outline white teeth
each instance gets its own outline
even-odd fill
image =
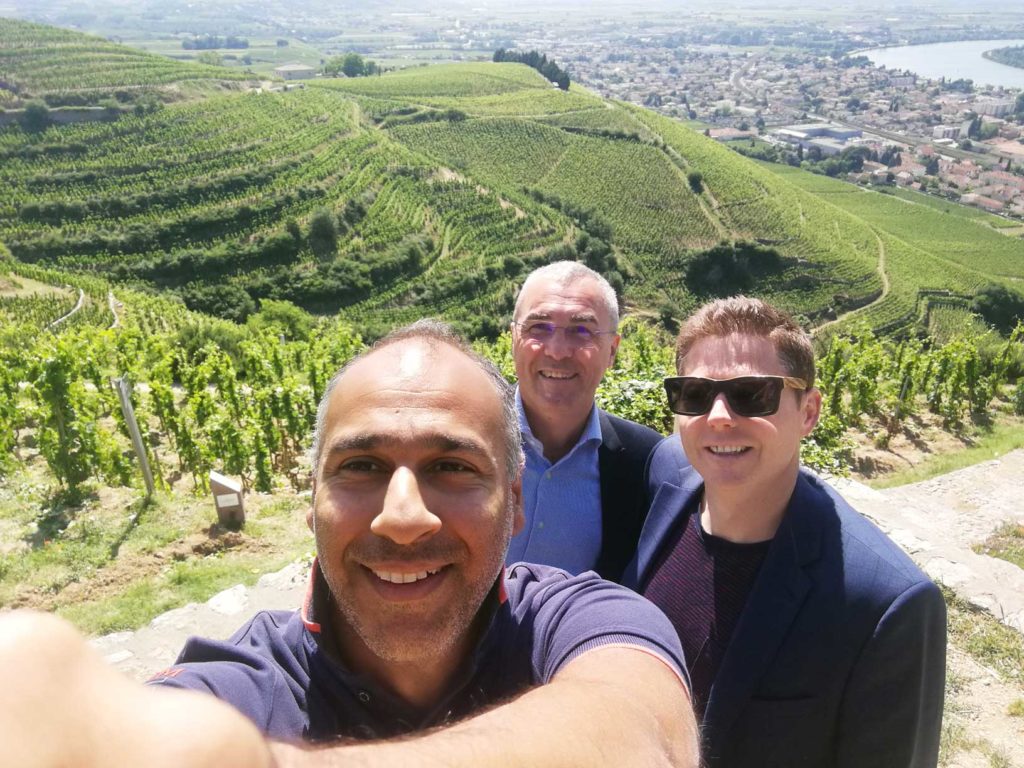
[[[381,580],[396,584],[400,584],[413,583],[425,579],[430,575],[438,573],[440,569],[408,573],[389,572],[373,570],[373,573]]]
[[[719,454],[738,454],[748,449],[746,447],[738,446],[710,446],[709,449],[712,453]]]
[[[565,372],[551,371],[544,371],[540,373],[542,377],[554,379],[567,379],[572,378],[573,374]]]

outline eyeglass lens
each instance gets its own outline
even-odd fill
[[[524,334],[529,338],[536,341],[547,341],[552,339],[560,329],[563,333],[567,343],[579,345],[592,343],[597,336],[597,332],[585,325],[577,324],[565,326],[559,326],[549,322],[539,321],[535,321],[522,324]]]

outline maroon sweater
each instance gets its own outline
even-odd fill
[[[641,593],[660,608],[668,617],[679,635],[690,674],[693,700],[698,719],[703,719],[711,687],[735,627],[771,541],[748,544],[733,543],[702,531],[699,512],[694,508],[666,543]]]

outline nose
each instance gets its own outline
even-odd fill
[[[708,424],[714,426],[732,426],[734,422],[734,416],[729,407],[724,393],[718,393],[706,417]]]
[[[406,467],[398,467],[393,473],[389,482],[382,507],[371,523],[370,528],[374,534],[391,539],[397,544],[406,545],[411,544],[423,538],[428,538],[438,532],[442,525],[441,520],[428,509],[422,496],[418,480],[414,471]]]
[[[568,340],[565,328],[556,328],[554,333],[544,344],[544,350],[546,355],[555,359],[564,359],[572,356],[575,352],[575,348],[572,343]]]

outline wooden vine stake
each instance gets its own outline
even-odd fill
[[[154,481],[146,452],[130,398],[130,383],[125,375],[112,381],[118,394],[123,415],[128,428],[135,454],[138,458],[147,490],[146,499],[150,499],[154,492]]]

